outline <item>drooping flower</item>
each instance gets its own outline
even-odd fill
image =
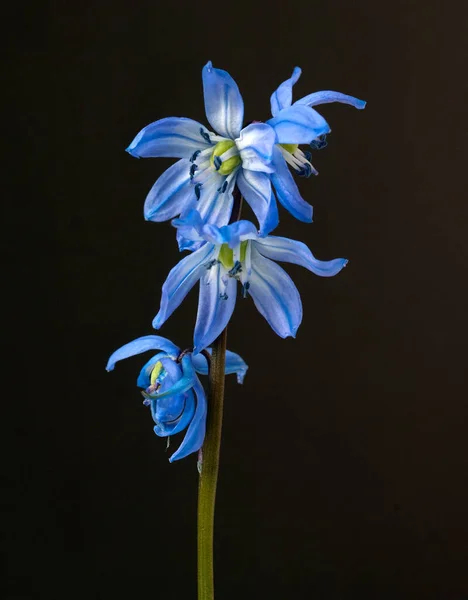
[[[196,373],[208,375],[208,360],[203,354],[193,354],[191,350],[181,351],[178,347],[166,338],[154,335],[147,335],[126,344],[114,352],[109,359],[106,368],[110,372],[118,361],[151,350],[160,350],[160,352],[151,357],[141,370],[137,380],[137,386],[144,389],[144,404],[150,407],[152,416],[155,423],[154,432],[161,437],[167,437],[186,430],[184,438],[178,449],[170,458],[170,462],[183,458],[200,449],[203,443],[205,432],[207,405],[205,392]],[[237,373],[238,383],[242,383],[248,367],[238,354],[226,351],[225,374]]]
[[[305,244],[282,237],[271,236],[260,237],[253,223],[243,220],[220,228],[210,224],[205,225],[197,211],[191,210],[181,219],[172,221],[184,237],[199,244],[199,248],[181,260],[170,272],[163,286],[160,309],[152,324],[158,330],[180,304],[193,286],[200,280],[198,312],[194,335],[194,352],[199,352],[213,341],[227,325],[235,306],[237,291],[237,281],[241,283],[244,297],[250,295],[259,311],[266,319],[274,331],[281,337],[295,336],[302,319],[302,305],[298,290],[286,272],[273,261],[289,262],[300,265],[320,276],[329,277],[338,273],[346,264],[348,260],[340,258],[329,261],[317,260]]]
[[[255,122],[243,128],[244,103],[237,85],[227,72],[213,67],[209,61],[202,72],[206,116],[214,132],[194,120],[176,117],[164,118],[145,127],[135,138],[126,150],[135,157],[173,157],[181,159],[164,172],[152,187],[145,201],[144,215],[147,220],[164,221],[181,214],[190,208],[196,208],[205,222],[220,226],[228,224],[233,206],[233,191],[236,184],[252,208],[259,222],[263,235],[275,228],[278,222],[277,208],[268,176],[273,170],[271,164],[276,135],[272,127],[264,123]],[[190,244],[178,236],[181,249],[189,248]]]
[[[307,144],[313,149],[320,149],[326,145],[325,138],[330,131],[330,127],[323,117],[313,107],[324,103],[338,102],[351,105],[358,109],[364,109],[366,102],[345,94],[333,91],[322,91],[309,94],[292,104],[292,88],[301,75],[300,67],[295,67],[290,78],[283,82],[272,95],[270,99],[272,117],[266,122],[273,127],[277,136],[277,143],[273,152],[272,164],[274,169],[270,177],[279,201],[296,218],[304,222],[312,222],[312,206],[303,199],[289,170],[288,165],[292,167],[300,176],[308,177],[312,174],[319,174],[310,162],[311,156],[310,151],[303,152],[298,145]]]

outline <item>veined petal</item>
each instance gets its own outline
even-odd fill
[[[233,249],[243,241],[251,239],[257,239],[258,235],[257,229],[254,224],[246,220],[239,220],[226,227],[220,228],[220,231],[223,232],[223,243],[227,243],[230,248]]]
[[[232,139],[237,138],[242,127],[244,110],[243,100],[236,83],[230,75],[226,71],[214,68],[210,60],[203,69],[202,74],[206,115],[209,122],[216,132],[225,137]]]
[[[273,170],[270,164],[272,159],[273,149],[276,142],[276,134],[274,129],[266,123],[252,123],[246,127],[241,131],[239,136],[235,141],[238,150],[242,161],[242,168],[254,171],[260,171],[268,173],[272,172]]]
[[[214,169],[213,174],[201,188],[200,199],[195,205],[196,210],[199,212],[203,222],[215,225],[220,227],[228,224],[232,213],[233,199],[232,193],[236,181],[236,177],[232,178],[228,184],[224,192],[222,192],[223,185],[226,180],[226,176],[219,175]]]
[[[172,313],[180,304],[190,290],[200,278],[204,272],[206,263],[211,259],[215,248],[210,244],[205,244],[198,250],[182,259],[170,272],[162,288],[162,294],[160,310],[153,321],[153,327],[158,330]]]
[[[336,275],[348,262],[346,259],[340,258],[327,261],[322,261],[315,258],[309,248],[301,242],[282,237],[272,236],[254,241],[255,247],[261,255],[272,260],[297,264],[322,277],[330,277]]]
[[[183,441],[175,453],[169,459],[170,462],[183,458],[190,454],[199,450],[203,443],[205,435],[207,407],[206,396],[203,388],[197,376],[194,374],[194,384],[193,389],[196,396],[196,408]]]
[[[237,184],[242,195],[251,207],[259,222],[261,235],[266,235],[276,227],[279,221],[276,201],[272,191],[270,178],[265,173],[241,169],[237,180]]]
[[[188,206],[191,200],[195,198],[194,188],[191,184],[190,179],[190,168],[191,164],[188,159],[181,159],[165,171],[154,184],[146,198],[144,206],[144,213],[145,219],[157,222],[166,221],[182,213]]]
[[[322,104],[336,102],[348,104],[358,109],[364,109],[366,105],[366,102],[357,98],[339,92],[326,90],[328,91],[320,91],[308,95],[295,102],[294,105],[306,105],[310,107]]]
[[[271,96],[270,100],[272,117],[276,116],[279,111],[292,105],[292,87],[298,80],[301,75],[302,70],[298,67],[295,67],[290,78],[283,82]]]
[[[133,156],[137,158],[162,157],[189,158],[197,150],[202,150],[211,146],[201,134],[200,131],[208,133],[203,125],[191,119],[179,117],[169,117],[157,121],[147,126],[140,131],[126,150]]]
[[[274,262],[260,255],[256,248],[252,245],[252,270],[249,282],[250,282],[249,293],[252,297],[257,308],[277,334],[283,338],[290,336],[295,337],[298,328],[302,320],[302,304],[298,290],[287,273]]]
[[[246,373],[248,369],[248,366],[242,358],[236,353],[226,350],[225,369],[225,375],[230,374],[237,373],[237,383],[242,384]],[[192,361],[195,369],[199,374],[208,375],[209,371],[208,366],[208,362],[204,354],[200,353],[193,356]],[[211,356],[212,352],[212,348],[206,348],[207,351]]]
[[[136,339],[126,344],[114,352],[109,359],[106,368],[107,371],[111,371],[117,362],[124,359],[144,352],[150,350],[162,350],[170,355],[177,356],[180,352],[179,348],[169,340],[163,337],[154,335],[148,335]]]
[[[286,163],[279,149],[275,148],[274,152],[273,163],[275,170],[271,175],[271,181],[275,189],[278,200],[283,206],[287,210],[296,218],[301,221],[309,223],[312,222],[312,216],[313,210],[312,206],[303,199]]]
[[[200,282],[199,300],[197,317],[194,334],[194,354],[198,353],[215,340],[225,328],[233,312],[236,300],[237,284],[236,279],[228,276],[225,268],[218,262],[205,272]]]
[[[274,117],[266,122],[274,128],[277,136],[277,142],[283,144],[307,144],[321,135],[330,132],[330,127],[323,117],[313,109],[306,106],[294,104],[294,105],[281,111]]]
[[[189,389],[183,396],[184,402],[180,418],[172,422],[157,422],[154,428],[154,432],[160,437],[165,437],[174,435],[184,430],[192,420],[195,410],[195,398],[193,389]]]

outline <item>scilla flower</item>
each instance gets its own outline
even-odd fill
[[[236,83],[226,71],[213,68],[209,61],[202,72],[206,117],[214,131],[189,118],[170,117],[155,122],[145,127],[135,138],[126,151],[136,157],[175,157],[181,159],[163,173],[151,189],[145,201],[144,215],[147,220],[164,221],[181,214],[190,207],[196,207],[204,222],[212,223],[221,226],[229,222],[233,204],[233,189],[236,184],[258,219],[261,232],[266,234],[277,226],[278,220],[277,210],[268,175],[272,170],[271,163],[276,134],[272,127],[264,123],[255,122],[242,129],[244,109],[243,100]],[[180,248],[187,248],[187,243],[179,238]]]
[[[271,110],[273,118],[266,122],[275,129],[277,137],[277,144],[273,153],[273,161],[274,171],[271,175],[271,180],[278,198],[282,205],[298,219],[305,222],[312,222],[312,207],[301,196],[287,165],[289,165],[301,176],[309,177],[317,172],[310,161],[311,155],[309,151],[303,152],[298,146],[302,144],[308,144],[314,149],[319,149],[327,144],[323,139],[330,131],[330,127],[323,117],[312,107],[321,104],[335,102],[349,104],[358,109],[364,109],[366,102],[345,94],[333,91],[322,91],[309,94],[292,104],[292,88],[301,75],[301,69],[297,66],[293,71],[292,76],[281,84],[271,97]]]
[[[179,305],[196,282],[200,281],[199,303],[194,335],[194,352],[199,352],[215,340],[227,325],[235,306],[237,291],[237,282],[241,283],[244,297],[250,295],[259,311],[266,319],[274,331],[281,337],[295,336],[302,319],[302,305],[298,290],[286,272],[273,261],[280,261],[298,264],[318,275],[328,277],[336,274],[346,265],[347,260],[341,258],[325,262],[316,259],[303,243],[285,238],[272,236],[260,238],[253,223],[244,220],[219,228],[212,225],[205,225],[197,211],[192,210],[184,218],[172,221],[185,238],[202,244],[198,250],[183,258],[170,272],[163,286],[160,310],[153,321],[153,326],[158,330]]]
[[[148,335],[137,339],[123,346],[113,353],[109,359],[106,369],[111,372],[118,361],[150,350],[159,351],[143,367],[137,379],[137,385],[144,390],[144,404],[150,407],[152,416],[155,423],[154,430],[159,437],[167,437],[186,430],[185,436],[177,451],[169,458],[170,462],[180,459],[200,449],[204,441],[207,406],[205,393],[196,373],[208,374],[208,359],[202,354],[193,355],[191,351],[182,351],[174,344],[162,336]],[[241,357],[233,352],[226,352],[225,374],[236,373],[238,383],[242,383],[248,367]]]

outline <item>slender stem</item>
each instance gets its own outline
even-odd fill
[[[208,409],[206,434],[202,450],[202,463],[199,481],[198,510],[198,600],[214,600],[213,549],[213,536],[216,490],[218,474],[221,439],[223,410],[225,371],[225,362],[227,331],[227,327],[214,343],[209,371],[210,377],[210,393]]]

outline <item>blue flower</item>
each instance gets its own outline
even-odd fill
[[[152,324],[158,330],[181,302],[196,282],[200,280],[199,304],[194,336],[194,352],[199,352],[213,341],[227,325],[235,306],[238,280],[242,285],[243,295],[252,297],[257,308],[277,334],[282,337],[295,336],[302,319],[302,305],[298,290],[286,272],[273,261],[280,261],[298,264],[318,275],[328,277],[336,274],[346,265],[347,260],[341,258],[325,262],[316,259],[304,243],[277,236],[260,237],[253,223],[243,220],[221,228],[204,223],[197,211],[192,210],[181,219],[172,221],[184,237],[201,245],[198,249],[182,259],[170,272],[163,286],[160,309]]]
[[[183,458],[200,449],[204,441],[207,409],[206,395],[196,373],[208,375],[208,359],[202,354],[193,355],[191,351],[181,352],[177,346],[165,338],[153,335],[148,335],[137,339],[123,346],[113,353],[109,359],[106,369],[111,372],[118,361],[150,350],[160,350],[143,367],[137,379],[137,385],[145,390],[144,395],[145,399],[144,404],[150,407],[152,416],[155,423],[154,432],[161,437],[168,437],[186,429],[185,437],[177,450],[170,458],[170,462]],[[241,357],[235,353],[227,351],[225,374],[236,373],[238,383],[242,383],[248,367]]]
[[[242,129],[244,108],[243,100],[236,83],[227,72],[213,67],[209,61],[202,72],[206,116],[214,132],[195,121],[187,118],[171,117],[157,121],[145,127],[135,138],[126,150],[135,157],[175,157],[181,159],[163,173],[151,189],[145,201],[144,215],[147,220],[160,222],[170,219],[195,206],[204,222],[222,226],[229,222],[233,205],[233,191],[236,183],[258,219],[261,231],[264,235],[276,227],[278,220],[276,203],[271,190],[269,175],[273,170],[271,164],[276,135],[272,127],[264,123],[255,122]],[[190,249],[190,244],[178,236],[180,249]]]
[[[335,102],[349,104],[358,109],[364,109],[366,102],[345,94],[333,91],[322,91],[309,94],[292,104],[292,88],[301,75],[300,67],[295,67],[290,78],[282,83],[270,98],[272,118],[266,122],[273,127],[277,135],[277,144],[274,149],[272,163],[274,170],[271,175],[271,181],[274,187],[278,200],[296,218],[304,222],[312,222],[312,207],[301,196],[288,167],[288,163],[299,175],[307,177],[317,172],[310,161],[311,155],[309,151],[303,152],[298,146],[302,144],[310,144],[313,150],[326,146],[325,137],[330,131],[330,127],[323,117],[312,107],[321,104]]]

